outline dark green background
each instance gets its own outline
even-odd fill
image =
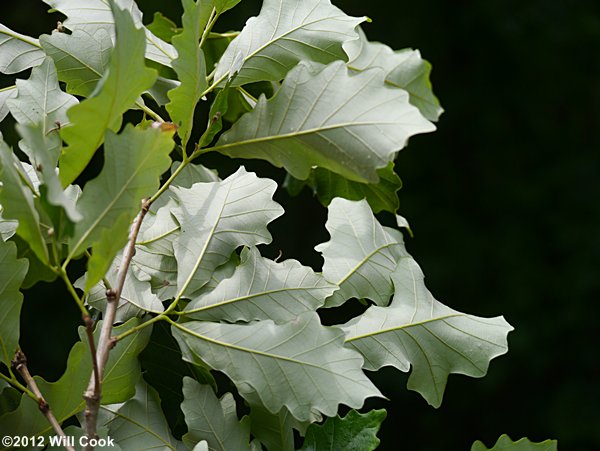
[[[443,302],[456,309],[483,316],[504,315],[517,330],[509,335],[510,352],[492,362],[488,376],[480,380],[451,375],[442,408],[434,410],[418,394],[405,390],[407,375],[390,369],[372,376],[391,401],[368,402],[369,407],[385,407],[389,413],[381,432],[383,450],[467,450],[476,438],[490,445],[505,432],[515,439],[528,435],[532,440],[558,439],[561,450],[600,450],[598,303],[600,299],[599,179],[600,77],[600,14],[598,1],[521,0],[425,1],[408,2],[341,0],[335,3],[351,15],[368,15],[374,22],[364,27],[369,37],[396,48],[417,47],[434,66],[432,81],[445,110],[436,133],[414,138],[396,161],[403,182],[400,213],[409,219],[416,236],[407,245],[423,268],[431,291]],[[66,354],[55,351],[77,337],[66,322],[77,319],[78,313],[58,288],[40,284],[30,291],[24,308],[23,345],[34,370],[52,379],[60,374]],[[323,228],[324,212],[306,191],[296,204],[288,203],[288,214],[272,227],[276,243],[266,251],[319,265],[319,257],[311,248],[328,237]],[[21,32],[36,35],[54,28],[56,17],[46,15],[43,3],[29,0],[4,6],[1,21]],[[258,13],[258,1],[245,0],[216,27],[222,30],[240,28],[248,15]],[[156,9],[177,21],[181,10],[177,1],[138,1],[148,20]],[[255,164],[250,166],[281,181],[283,174]],[[209,164],[231,166],[226,160],[212,159]],[[8,123],[2,125],[5,133],[13,126]],[[287,203],[285,192],[277,198]],[[5,76],[0,87],[10,84]]]

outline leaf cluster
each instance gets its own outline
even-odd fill
[[[265,0],[261,11],[239,32],[215,33],[217,19],[240,0],[183,0],[181,27],[159,13],[147,28],[134,0],[43,0],[66,17],[64,28],[35,39],[0,26],[0,72],[11,74],[32,68],[30,77],[0,90],[0,120],[10,113],[18,124],[18,150],[0,140],[0,303],[0,355],[2,380],[13,386],[0,393],[0,399],[18,400],[0,416],[1,432],[29,436],[53,433],[49,423],[36,411],[38,399],[26,390],[10,363],[19,343],[20,288],[42,280],[62,279],[86,321],[99,316],[94,333],[81,327],[81,340],[71,350],[64,375],[56,382],[36,381],[60,424],[69,419],[71,435],[90,434],[83,391],[100,366],[102,399],[95,426],[100,436],[111,436],[122,449],[168,449],[292,450],[303,435],[302,449],[375,449],[379,443],[376,435],[386,411],[357,412],[369,397],[384,397],[365,373],[388,365],[411,374],[407,385],[435,408],[441,404],[449,373],[485,376],[491,359],[507,352],[507,334],[513,329],[502,317],[483,318],[459,312],[437,301],[425,286],[422,270],[405,248],[400,215],[397,228],[384,226],[374,214],[384,210],[397,215],[400,180],[394,169],[394,158],[413,135],[431,132],[442,111],[429,82],[430,65],[415,50],[394,51],[382,44],[370,42],[360,27],[365,17],[350,17],[326,0]],[[285,188],[293,194],[308,186],[328,209],[326,228],[331,239],[315,247],[325,260],[321,272],[290,259],[279,261],[263,257],[259,246],[273,241],[268,226],[285,212],[273,198],[278,183],[241,168],[225,178],[202,165],[204,155],[215,152],[235,158],[264,160],[288,173]],[[360,301],[367,306],[362,314],[343,324],[324,326],[319,311]],[[104,164],[97,177],[87,181],[84,171],[95,156],[102,153]],[[68,265],[82,258],[88,271],[77,282],[68,278]],[[101,361],[107,340],[116,343],[105,366]],[[225,376],[233,393],[226,393],[214,374]],[[203,128],[197,118],[201,109],[210,118]],[[341,404],[351,409],[343,418],[338,416]],[[160,368],[163,352],[170,368]]]

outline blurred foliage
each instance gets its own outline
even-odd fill
[[[417,47],[433,65],[432,82],[446,112],[440,120],[438,133],[416,137],[398,158],[396,168],[405,185],[399,193],[401,214],[409,220],[416,237],[408,241],[409,250],[420,259],[430,290],[448,306],[486,316],[504,315],[517,330],[509,336],[510,353],[492,363],[487,377],[477,380],[451,376],[442,408],[434,411],[416,393],[405,390],[406,376],[387,369],[374,376],[392,401],[382,406],[379,400],[368,405],[389,410],[379,434],[383,449],[431,450],[467,450],[476,438],[490,444],[502,433],[538,441],[554,437],[564,449],[600,449],[600,403],[597,325],[600,251],[600,177],[600,138],[600,10],[593,0],[495,0],[406,2],[341,0],[334,2],[351,15],[368,15],[374,22],[364,28],[370,39],[383,41],[394,48]],[[32,288],[24,305],[22,344],[33,372],[55,380],[63,370],[69,344],[76,340],[76,331],[65,331],[60,322],[79,315],[61,286],[39,284]],[[294,257],[318,267],[321,263],[312,246],[326,238],[323,209],[306,189],[298,200],[288,203],[286,215],[273,225],[273,234],[290,238],[276,242],[265,254],[274,258],[282,249],[284,258]],[[52,31],[60,17],[46,14],[44,3],[27,0],[4,9],[2,20],[18,32],[33,34]],[[244,18],[259,11],[260,1],[244,0],[218,23],[218,32],[242,28]],[[180,23],[180,2],[138,1],[149,23],[155,10]],[[246,166],[282,183],[283,174],[256,162]],[[207,163],[227,174],[233,166],[226,158],[211,157]],[[39,343],[39,330],[51,314],[46,336],[56,337],[56,341]],[[3,122],[1,131],[12,145],[15,141],[12,122]],[[65,306],[61,313],[53,307],[60,302]],[[10,82],[0,77],[0,88]]]

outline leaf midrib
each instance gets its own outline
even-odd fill
[[[273,294],[277,294],[282,292],[295,291],[307,291],[321,290],[335,287],[335,284],[322,287],[317,286],[307,287],[285,287],[257,292],[258,293],[250,293],[246,295],[219,301],[216,303],[207,305],[190,310],[184,310],[183,314],[190,314],[212,309],[226,306],[238,302],[240,302],[263,296],[269,296]]]
[[[67,261],[71,260],[75,254],[79,251],[79,248],[86,240],[92,232],[108,214],[108,213],[122,196],[125,191],[129,188],[133,181],[149,159],[155,159],[153,152],[145,152],[145,158],[140,163],[130,177],[122,184],[120,189],[107,206],[101,213],[77,242],[73,249],[69,254],[66,260]]]
[[[174,326],[184,332],[194,337],[218,346],[220,346],[255,356],[259,356],[272,359],[276,361],[283,361],[302,366],[306,366],[320,370],[328,373],[333,374],[358,384],[358,382],[345,374],[333,371],[328,367],[311,362],[298,360],[286,356],[274,354],[259,350],[244,347],[211,338],[184,327],[180,324],[173,321],[168,321]],[[334,336],[334,338],[321,345],[325,346],[338,338]],[[309,351],[313,351],[316,349],[311,349],[300,353],[304,354]],[[304,326],[307,327],[308,323]]]
[[[360,122],[343,122],[304,130],[300,130],[282,134],[263,136],[265,137],[256,137],[224,144],[207,149],[205,150],[218,151],[236,146],[249,145],[270,141],[289,139],[311,134],[318,134],[324,131],[335,130],[341,128],[348,128],[364,126],[389,125],[396,125],[399,123],[395,121],[362,121]]]

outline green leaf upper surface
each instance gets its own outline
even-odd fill
[[[310,422],[300,422],[292,416],[288,409],[284,408],[279,412],[274,415],[261,405],[252,405],[250,414],[251,428],[252,435],[265,445],[268,451],[294,451],[294,429],[298,430],[303,436]],[[319,415],[312,420],[319,421],[323,418]]]
[[[17,349],[20,335],[20,313],[23,300],[23,296],[19,290],[20,286],[24,279],[28,269],[28,262],[24,259],[17,259],[17,249],[15,243],[0,241],[0,360],[9,367]]]
[[[198,146],[201,148],[208,146],[222,129],[223,123],[223,118],[226,114],[228,110],[229,96],[231,90],[227,85],[225,88],[219,91],[211,105],[209,113],[209,122],[204,133],[199,141]]]
[[[212,0],[218,13],[221,14],[226,11],[231,9],[237,5],[241,0]]]
[[[6,117],[9,111],[7,104],[8,100],[16,97],[17,93],[17,89],[16,85],[0,88],[0,123]]]
[[[33,193],[30,187],[25,184],[27,176],[23,174],[22,167],[15,162],[15,157],[12,151],[1,138],[0,141],[0,180],[2,184],[0,191],[0,204],[3,208],[2,215],[4,219],[12,219],[20,221],[16,231],[29,245],[40,261],[46,265],[49,261],[49,255],[40,221],[40,216],[35,206]]]
[[[84,219],[77,223],[73,237],[70,242],[69,258],[82,253],[86,248],[93,246],[92,258],[95,262],[90,261],[86,286],[86,291],[98,282],[104,275],[115,255],[126,243],[129,225],[140,209],[142,199],[154,193],[159,187],[160,177],[168,168],[170,164],[169,154],[173,146],[171,135],[156,129],[137,129],[129,125],[119,136],[107,130],[105,148],[105,164],[99,176],[86,184],[77,206]],[[103,254],[102,246],[112,250],[109,254]]]
[[[75,199],[69,192],[76,188],[72,186],[67,190],[63,190],[56,171],[56,165],[60,143],[60,138],[55,134],[47,135],[39,125],[23,125],[19,124],[17,128],[23,139],[20,144],[22,148],[27,149],[27,153],[33,166],[37,169],[38,176],[45,189],[40,189],[40,191],[49,204],[53,206],[58,207],[64,212],[70,221],[76,222],[82,219],[81,215],[77,210],[75,204]],[[59,224],[54,224],[58,234]]]
[[[188,428],[188,433],[183,436],[183,442],[191,449],[202,440],[206,440],[210,450],[227,451],[231,450],[240,451],[249,451],[250,431],[249,421],[239,421],[237,416],[235,399],[231,393],[227,393],[219,400],[209,385],[202,385],[186,376],[183,380],[183,388],[184,400],[181,405]]]
[[[172,37],[181,31],[173,21],[158,11],[156,11],[153,16],[153,20],[147,27],[153,34],[161,39],[166,42],[171,42]]]
[[[329,241],[318,245],[315,249],[322,253],[324,259],[323,274],[326,279],[340,286],[340,290],[327,300],[326,306],[333,307],[341,304],[351,298],[367,298],[379,305],[387,305],[393,292],[393,287],[390,275],[394,270],[399,259],[408,255],[404,248],[402,233],[394,229],[381,226],[374,216],[366,201],[353,201],[337,198],[330,203],[326,227],[332,237]]]
[[[288,321],[307,311],[315,311],[337,287],[295,260],[287,260],[281,263],[277,263],[262,257],[256,247],[242,251],[241,262],[231,277],[223,280],[211,291],[198,297],[188,304],[184,310],[185,315],[194,319],[235,322],[270,319],[277,323]]]
[[[160,406],[160,399],[156,390],[141,380],[137,383],[135,395],[116,410],[111,406],[103,408],[115,414],[107,425],[109,429],[109,435],[123,450],[131,450],[135,449],[144,450],[159,449],[188,450],[183,444],[174,439],[172,435]]]
[[[557,440],[546,440],[542,442],[536,443],[531,442],[528,438],[523,438],[515,442],[512,441],[508,435],[503,434],[492,448],[488,448],[480,441],[475,442],[471,447],[471,451],[488,451],[486,450],[495,451],[557,451]]]
[[[265,0],[258,16],[249,19],[239,36],[233,40],[218,63],[215,80],[220,81],[237,74],[233,82],[233,87],[262,80],[277,81],[283,79],[286,73],[301,60],[309,60],[326,64],[336,60],[346,60],[346,56],[342,48],[343,43],[358,37],[355,28],[366,18],[349,17],[328,0]]]
[[[302,180],[309,177],[312,169],[316,166],[335,172],[351,180],[363,182],[378,182],[377,169],[387,166],[397,152],[404,147],[409,137],[415,134],[433,131],[436,127],[421,116],[417,109],[409,104],[406,92],[386,87],[383,82],[383,72],[377,68],[351,76],[343,62],[339,61],[323,67],[302,62],[288,74],[279,91],[269,100],[261,96],[254,110],[241,118],[219,139],[215,150],[232,157],[265,159],[278,167],[283,167],[294,177]]]
[[[72,94],[86,97],[91,95],[108,67],[113,48],[110,36],[106,30],[100,28],[94,32],[83,30],[75,30],[72,34],[68,34],[55,31],[50,35],[41,35],[40,41],[44,50],[54,61],[57,71],[58,79],[66,83],[68,92]]]
[[[142,93],[153,85],[157,75],[156,71],[145,67],[144,62],[144,53],[145,39],[141,30],[136,29],[129,12],[113,7],[117,37],[117,41],[111,56],[108,73],[97,96],[86,99],[69,110],[68,115],[72,125],[63,129],[62,137],[69,144],[63,151],[60,161],[60,178],[63,186],[73,182],[81,173],[103,141],[106,129],[117,130],[121,123],[121,115],[130,108]]]
[[[5,381],[1,379],[0,384],[0,417],[6,413],[15,410],[18,406],[21,398],[21,394],[18,390],[11,386]]]
[[[385,71],[385,84],[406,90],[410,96],[410,103],[418,108],[425,117],[432,121],[437,121],[443,112],[438,100],[433,92],[429,78],[432,66],[426,61],[422,59],[419,50],[406,49],[394,51],[386,45],[376,42],[369,42],[363,31],[359,29],[360,39],[351,41],[344,44],[344,49],[349,57],[348,67],[356,71],[361,71],[378,66]]]
[[[63,189],[56,172],[56,166],[61,149],[61,143],[57,128],[68,123],[66,110],[79,102],[76,98],[61,91],[58,82],[56,70],[52,58],[46,57],[40,66],[33,68],[29,80],[17,80],[18,96],[8,101],[8,106],[13,116],[18,122],[17,126],[19,133],[23,139],[19,145],[37,171],[37,175],[43,186],[40,190],[40,196],[46,212],[54,221],[55,234],[60,235],[66,229],[70,229],[72,225],[71,221],[77,221],[81,219],[81,215],[76,211],[74,199]],[[64,218],[65,213],[68,219]]]
[[[111,12],[111,0],[87,0],[83,3],[79,0],[42,0],[68,17],[64,22],[64,26],[73,31],[78,30],[86,30],[92,35],[99,29],[103,29],[114,35],[115,21]],[[145,36],[145,57],[168,67],[177,54],[173,47],[153,34],[142,25],[142,14],[134,0],[116,0],[115,2],[119,8],[127,10],[132,17],[136,26],[143,29]]]
[[[322,425],[313,424],[307,430],[305,440],[301,449],[303,451],[318,451],[322,450],[337,451],[371,451],[377,448],[380,442],[376,435],[381,425],[387,414],[385,410],[373,410],[365,414],[352,410],[343,418],[337,416],[333,418],[328,418],[326,422]]]
[[[69,354],[66,371],[57,382],[47,382],[38,376],[34,377],[38,386],[52,410],[59,423],[84,410],[85,404],[82,394],[87,387],[92,366],[85,328],[79,327],[80,341],[76,343]],[[112,404],[126,401],[133,395],[136,382],[141,376],[140,367],[137,357],[147,344],[150,333],[150,327],[122,339],[109,355],[109,359],[105,368],[102,387],[102,404]],[[14,434],[30,436],[47,435],[54,431],[44,415],[40,415],[38,404],[24,394],[17,409],[0,417],[0,435]],[[116,336],[140,324],[140,320],[136,319],[112,329]],[[101,325],[100,321],[96,326],[94,334],[97,342]]]
[[[9,74],[13,74],[38,65],[43,61],[45,55],[41,48],[38,40],[33,38],[16,32],[1,24],[0,25],[0,73]]]
[[[341,197],[350,200],[357,200],[366,199],[374,213],[385,210],[393,213],[397,211],[399,207],[397,192],[402,186],[400,178],[394,171],[394,163],[389,163],[385,168],[381,168],[377,172],[379,179],[379,183],[361,183],[352,181],[325,169],[317,168],[312,171],[308,180],[302,181],[291,178],[288,173],[285,184],[291,194],[295,196],[306,184],[310,187],[323,205],[328,206],[335,197]]]
[[[7,101],[8,108],[18,123],[25,124],[40,125],[44,133],[56,128],[57,124],[64,125],[69,124],[66,112],[69,108],[78,103],[77,99],[73,96],[61,91],[58,82],[57,73],[53,61],[50,57],[46,57],[39,66],[33,68],[29,80],[16,80],[18,93],[16,97]]]
[[[255,174],[246,172],[243,167],[223,181],[210,183],[196,183],[190,189],[171,187],[180,205],[172,211],[181,227],[180,236],[174,241],[174,251],[178,266],[177,286],[179,294],[188,297],[207,283],[217,267],[228,261],[234,249],[242,245],[251,246],[271,242],[271,236],[266,227],[269,222],[280,216],[283,212],[282,207],[271,199],[277,185],[273,180],[259,179]]]
[[[394,297],[389,307],[370,307],[365,313],[342,326],[346,334],[347,344],[362,353],[365,358],[365,369],[376,370],[384,366],[393,366],[405,372],[413,367],[408,383],[408,388],[417,391],[434,407],[440,407],[448,376],[451,372],[480,378],[486,374],[490,360],[507,352],[507,334],[513,329],[502,317],[482,318],[458,312],[438,302],[426,288],[422,271],[412,258],[408,257],[400,260],[396,269],[392,275],[395,291]]]
[[[202,49],[199,47],[199,43],[213,8],[212,2],[203,0],[182,0],[184,11],[182,18],[183,31],[172,38],[172,42],[178,53],[178,57],[174,60],[172,65],[177,74],[181,84],[173,90],[169,91],[168,96],[171,101],[166,107],[172,121],[179,126],[178,133],[181,138],[183,147],[185,148],[193,125],[194,111],[198,102],[207,86],[205,61]]]
[[[240,394],[252,405],[263,404],[270,412],[278,412],[285,406],[294,417],[302,421],[311,420],[317,411],[329,416],[335,415],[339,404],[345,404],[351,407],[361,407],[366,397],[381,396],[379,391],[361,371],[362,359],[359,354],[343,346],[343,334],[339,329],[322,326],[316,313],[310,312],[299,316],[293,321],[280,325],[268,320],[242,325],[191,321],[173,325],[173,334],[181,347],[185,358],[190,359],[190,351],[213,368],[226,374],[236,385]]]

